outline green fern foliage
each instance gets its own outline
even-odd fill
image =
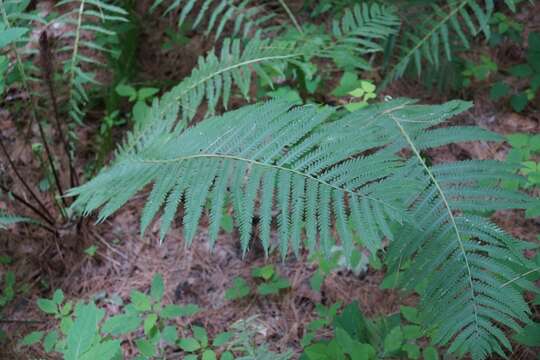
[[[510,343],[500,325],[519,331],[522,323],[528,323],[530,310],[520,294],[521,289],[537,291],[531,283],[519,276],[514,269],[528,262],[521,254],[526,243],[521,243],[506,234],[479,213],[508,208],[526,208],[529,199],[521,194],[500,189],[497,185],[501,180],[515,177],[507,165],[499,162],[473,160],[428,166],[421,154],[421,150],[454,142],[469,141],[475,138],[485,140],[497,140],[498,136],[473,128],[445,128],[429,129],[438,122],[428,121],[413,123],[390,113],[390,120],[394,122],[396,132],[401,134],[403,141],[399,144],[412,150],[413,156],[403,168],[403,176],[413,177],[423,184],[423,190],[409,197],[408,204],[415,225],[408,224],[399,230],[398,235],[389,252],[387,261],[399,272],[399,265],[406,262],[410,265],[399,276],[403,288],[420,292],[422,299],[423,319],[426,326],[435,330],[434,343],[450,346],[448,351],[462,356],[469,352],[474,359],[484,359],[494,352],[506,358],[504,350],[511,350]]]
[[[475,0],[447,0],[444,7],[434,2],[429,5],[430,11],[433,15],[427,17],[419,23],[415,21],[413,26],[404,25],[404,30],[398,42],[400,50],[397,61],[392,67],[387,76],[386,82],[401,78],[410,65],[413,63],[419,76],[426,61],[430,66],[439,67],[443,55],[448,60],[452,60],[452,54],[457,46],[461,46],[467,50],[470,46],[470,39],[482,32],[486,38],[490,38],[490,27],[489,22],[494,6],[493,0],[479,1]],[[419,10],[418,13],[426,13]]]
[[[129,14],[122,8],[104,0],[64,0],[57,3],[57,6],[63,6],[73,9],[66,12],[56,20],[70,30],[63,33],[62,38],[66,45],[59,51],[69,54],[62,64],[62,72],[68,88],[68,112],[71,118],[79,124],[83,122],[85,107],[89,100],[87,87],[100,85],[93,70],[97,66],[102,66],[102,60],[95,54],[111,52],[114,50],[102,46],[95,40],[98,35],[112,37],[116,34],[104,26],[104,22],[127,22],[126,16]]]
[[[502,355],[510,345],[501,327],[505,325],[517,332],[529,318],[528,307],[520,295],[520,289],[535,290],[534,286],[511,269],[528,264],[521,253],[525,246],[502,231],[480,214],[495,210],[527,207],[529,199],[524,195],[498,188],[500,180],[513,178],[512,170],[500,162],[474,160],[428,166],[421,152],[431,148],[464,141],[500,141],[500,135],[475,127],[439,127],[443,121],[466,110],[471,104],[458,100],[435,106],[418,105],[407,99],[397,99],[344,115],[337,109],[312,105],[296,107],[284,102],[271,102],[249,106],[214,117],[188,128],[177,122],[175,109],[167,116],[158,102],[154,103],[151,123],[143,137],[132,138],[130,148],[120,150],[114,163],[88,183],[70,192],[77,197],[74,206],[87,214],[99,208],[99,221],[108,217],[149,184],[153,184],[141,216],[141,233],[161,211],[160,238],[164,239],[183,203],[183,230],[186,244],[191,244],[206,206],[209,220],[208,234],[211,244],[217,240],[226,194],[230,196],[243,251],[247,251],[254,236],[258,236],[267,255],[271,249],[270,232],[276,226],[279,239],[278,248],[284,258],[291,250],[297,255],[302,246],[329,254],[336,236],[349,255],[357,236],[372,253],[380,249],[383,237],[392,240],[387,259],[390,269],[403,271],[401,286],[421,293],[424,323],[435,331],[435,342],[449,346],[449,351],[461,355],[471,353],[474,359],[485,359],[492,351]],[[254,235],[253,220],[256,215],[260,219],[258,232]],[[398,156],[406,147],[412,156]]]
[[[377,41],[388,38],[391,35],[397,33],[400,25],[400,20],[396,13],[396,8],[376,3],[371,3],[363,2],[352,7],[351,9],[346,9],[340,19],[334,19],[332,25],[332,35],[334,39],[333,51],[345,51],[355,53],[363,54],[383,51],[382,45]]]
[[[180,11],[178,21],[178,27],[182,27],[185,23],[189,15],[196,12],[197,15],[192,24],[192,29],[196,29],[206,23],[205,36],[209,36],[212,32],[217,40],[220,37],[228,24],[232,25],[231,34],[234,37],[238,36],[245,38],[258,30],[267,29],[267,25],[276,14],[268,9],[261,1],[245,0],[175,0],[164,10],[164,15],[176,11]],[[164,0],[155,0],[151,8],[152,13],[157,8],[164,3]]]
[[[188,122],[192,120],[202,102],[206,100],[207,106],[207,114],[213,114],[221,98],[223,107],[227,108],[231,95],[233,84],[237,86],[244,98],[248,99],[253,72],[270,87],[274,81],[267,70],[274,69],[279,72],[279,65],[302,54],[289,44],[275,44],[269,41],[255,37],[242,46],[240,40],[224,39],[219,55],[212,51],[204,57],[199,58],[197,66],[193,70],[190,76],[185,79],[164,96],[161,106],[166,109],[170,104],[180,104],[180,118]]]
[[[332,218],[338,225],[337,229],[344,247],[350,250],[352,246],[352,232],[348,225],[349,213],[354,213],[356,230],[362,233],[369,248],[374,251],[381,247],[381,237],[388,233],[389,221],[401,221],[406,214],[396,203],[408,190],[404,183],[391,175],[400,160],[392,153],[381,151],[364,157],[355,155],[383,146],[385,137],[382,130],[367,124],[365,131],[373,133],[373,140],[366,142],[358,142],[341,128],[353,126],[355,119],[347,116],[329,124],[324,123],[333,115],[333,109],[308,106],[293,108],[288,103],[271,102],[265,104],[250,106],[207,120],[192,128],[181,131],[164,124],[166,119],[154,119],[157,125],[135,152],[121,153],[113,166],[90,182],[71,192],[78,197],[74,206],[79,206],[87,213],[101,206],[100,221],[110,215],[147,184],[155,183],[142,214],[141,231],[145,230],[161,207],[164,207],[160,231],[162,239],[169,230],[180,201],[184,201],[185,213],[183,220],[185,240],[189,244],[193,238],[206,201],[210,200],[210,241],[214,242],[218,233],[226,192],[230,191],[244,252],[248,249],[252,235],[252,221],[257,211],[261,220],[260,236],[264,249],[269,252],[271,223],[275,219],[280,237],[280,251],[284,257],[290,248],[298,255],[305,232],[307,247],[313,250],[318,242],[326,254],[331,250]],[[278,212],[277,218],[273,219],[273,209]],[[256,203],[257,195],[262,201]]]
[[[364,56],[383,51],[385,42],[393,35],[397,34],[400,26],[400,20],[395,11],[394,7],[373,3],[361,2],[346,10],[332,21],[332,27],[328,30],[322,26],[308,26],[302,34],[294,30],[284,33],[281,38],[296,42],[296,46],[302,50],[306,57],[319,57],[333,60],[339,67],[363,70],[372,69],[370,64]]]

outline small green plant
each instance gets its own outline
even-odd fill
[[[207,332],[202,326],[192,326],[191,329],[192,333],[192,337],[184,337],[178,340],[178,346],[187,354],[182,358],[185,360],[195,360],[199,359],[204,360],[217,360],[217,354],[216,349],[225,345],[232,338],[233,334],[229,332],[225,332],[219,333],[210,343]],[[230,351],[226,351],[221,354],[220,360],[235,359]]]
[[[465,61],[465,70],[463,70],[462,74],[464,78],[463,81],[463,86],[467,87],[471,86],[473,82],[478,81],[484,81],[488,79],[490,75],[497,72],[498,66],[490,57],[486,55],[482,55],[479,63],[474,63],[470,61]]]
[[[123,84],[119,84],[115,90],[117,94],[123,97],[127,97],[130,102],[134,103],[132,110],[132,118],[134,122],[140,126],[143,124],[150,110],[150,106],[148,104],[152,99],[159,91],[157,88],[145,87],[138,89],[138,90],[133,87],[129,85]]]
[[[275,265],[267,265],[260,267],[256,267],[252,269],[251,276],[259,282],[256,289],[256,293],[263,296],[276,295],[282,290],[289,288],[291,286],[289,281],[286,277],[280,276],[274,266]],[[246,297],[251,294],[251,289],[247,281],[242,277],[236,277],[233,281],[232,286],[226,290],[225,299],[230,300],[236,300]]]
[[[350,112],[366,107],[368,105],[368,101],[376,98],[376,86],[370,81],[359,79],[356,73],[348,71],[345,71],[341,77],[339,85],[333,90],[332,95],[339,97],[348,97],[352,100],[344,107]]]
[[[336,316],[336,306],[331,307],[322,319],[317,319],[310,324],[310,331],[324,327],[329,325],[332,318],[333,332],[334,337],[309,344],[314,337],[313,332],[308,332],[303,341],[305,348],[300,360],[341,360],[398,358],[419,359],[422,354],[424,359],[434,360],[438,358],[438,352],[432,345],[420,346],[426,343],[426,335],[421,328],[417,308],[402,306],[399,314],[395,314],[378,318],[371,320],[364,317],[356,302],[346,306],[341,314]]]
[[[240,299],[246,297],[251,293],[251,289],[247,281],[242,277],[237,277],[233,279],[233,283],[231,287],[226,290],[225,295],[225,300],[235,300]]]
[[[280,276],[273,265],[266,265],[266,266],[254,268],[251,273],[253,278],[260,279],[264,281],[257,286],[257,293],[264,296],[269,295],[274,295],[278,294],[281,290],[285,289],[290,288],[290,284],[288,279],[286,277]]]
[[[191,316],[199,311],[198,307],[192,304],[183,306],[172,304],[163,306],[162,302],[164,290],[164,284],[161,275],[154,275],[149,295],[137,290],[131,290],[130,303],[126,304],[121,314],[110,317],[104,321],[105,315],[105,310],[97,307],[93,301],[88,302],[80,301],[76,303],[72,301],[64,302],[64,293],[57,289],[51,299],[39,299],[37,305],[45,313],[53,316],[59,323],[58,328],[51,331],[46,334],[42,331],[35,331],[29,334],[21,341],[21,345],[28,346],[41,342],[46,353],[61,353],[65,359],[91,360],[96,359],[115,359],[121,357],[121,337],[130,334],[136,336],[135,343],[139,353],[137,359],[148,359],[162,356],[166,345],[176,346],[178,341],[177,328],[169,323],[178,317]]]
[[[528,80],[525,85],[518,88],[509,86],[507,81],[501,80],[494,84],[490,91],[490,98],[495,101],[510,96],[510,103],[513,109],[517,112],[522,112],[529,103],[533,102],[537,95],[540,88],[540,32],[531,32],[528,37],[527,62],[512,66],[508,71],[508,75],[522,80]]]
[[[495,12],[491,18],[490,23],[493,30],[492,35],[489,41],[490,46],[496,46],[500,44],[506,37],[513,41],[517,42],[521,42],[521,33],[523,30],[523,25],[517,21],[501,12]]]
[[[308,323],[304,336],[302,337],[301,344],[304,348],[310,345],[316,337],[318,332],[323,328],[330,327],[333,323],[337,314],[337,313],[341,306],[341,303],[337,302],[329,306],[325,306],[321,304],[315,304],[315,310],[318,317]]]

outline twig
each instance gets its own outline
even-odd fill
[[[0,136],[0,148],[2,151],[8,162],[12,168],[17,178],[43,211],[42,213],[36,209],[30,204],[25,201],[21,201],[27,206],[34,210],[36,212],[45,220],[51,225],[54,225],[53,219],[48,210],[32,189],[24,179],[19,172],[16,166],[10,156],[6,148],[1,135]]]
[[[3,192],[10,193],[16,201],[21,202],[22,204],[30,209],[46,222],[51,225],[54,225],[51,220],[48,219],[41,211],[25,200],[22,196],[0,184],[0,188]]]
[[[111,245],[102,237],[98,234],[94,232],[92,234],[101,242],[112,251],[119,255],[121,257],[126,260],[128,259],[128,257],[117,249]]]
[[[0,319],[0,323],[16,323],[29,324],[40,323],[44,323],[47,321],[33,320],[20,320],[4,319]]]

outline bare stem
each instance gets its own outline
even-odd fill
[[[9,164],[12,168],[17,178],[43,211],[43,213],[39,212],[40,215],[52,225],[53,223],[53,219],[48,210],[43,203],[28,184],[21,175],[18,170],[16,165],[14,163],[9,154],[0,135],[0,147]]]

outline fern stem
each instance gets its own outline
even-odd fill
[[[389,115],[392,119],[400,131],[418,160],[428,175],[440,196],[446,208],[460,248],[466,268],[467,272],[473,306],[473,310],[475,318],[475,323],[476,333],[480,333],[479,324],[478,309],[475,291],[474,292],[474,287],[471,267],[468,259],[466,250],[452,210],[444,192],[442,188],[432,172],[425,162],[416,146],[405,129],[401,124],[399,120],[390,114]]]
[[[299,23],[294,15],[286,3],[285,0],[278,0],[280,4],[286,12],[293,24],[301,35],[304,35],[303,31]]]
[[[392,205],[387,203],[382,200],[360,193],[356,191],[336,186],[330,183],[299,171],[281,166],[260,162],[256,160],[245,158],[239,156],[223,154],[198,154],[194,155],[183,156],[171,159],[161,160],[153,159],[155,160],[138,160],[144,163],[161,164],[181,162],[185,160],[190,160],[204,158],[213,158],[234,160],[248,163],[253,165],[275,169],[279,171],[289,172],[293,174],[298,175],[332,188],[338,191],[347,193],[380,203],[395,210],[400,210]]]
[[[4,186],[0,184],[0,188],[3,192],[8,193],[17,201],[27,207],[46,222],[47,223],[52,226],[54,226],[54,225],[53,221],[49,219],[46,215],[30,203],[29,202],[25,200],[23,196],[18,194],[12,190],[7,188]]]

